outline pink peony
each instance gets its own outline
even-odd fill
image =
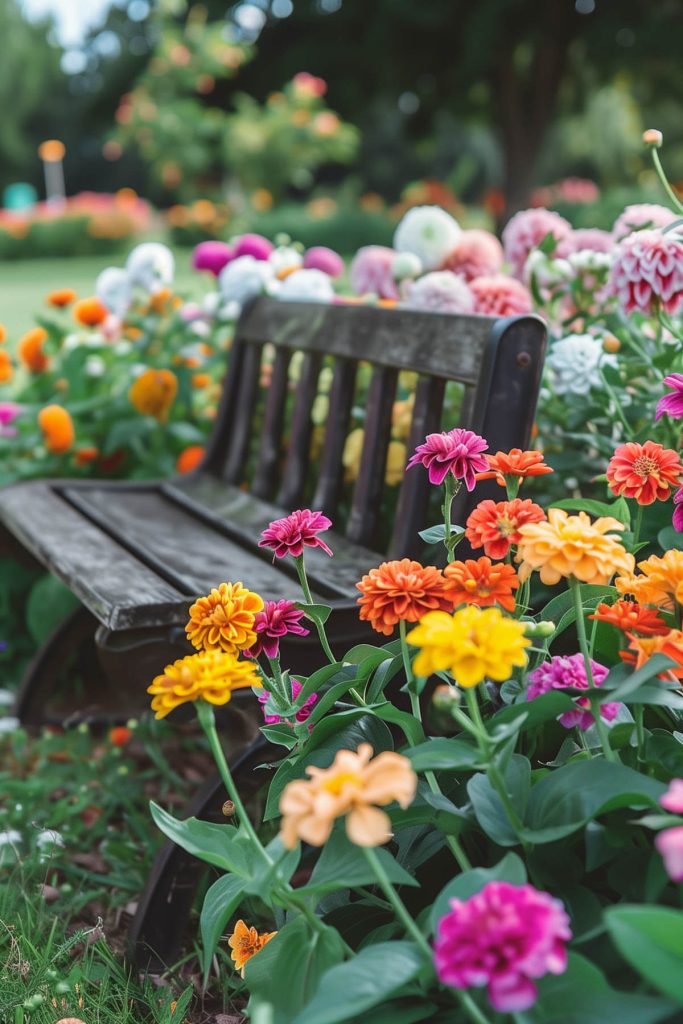
[[[352,290],[356,295],[376,294],[379,298],[399,300],[399,291],[392,270],[395,253],[393,249],[382,246],[371,245],[359,249],[350,266],[350,282]]]
[[[650,315],[655,313],[659,304],[668,314],[676,314],[683,306],[683,242],[671,234],[664,234],[654,230],[645,230],[635,232],[622,241],[617,250],[606,288],[606,294],[616,296],[624,312],[639,311]]]
[[[318,547],[332,557],[332,550],[316,535],[332,527],[332,522],[321,512],[304,509],[294,511],[290,515],[270,523],[268,528],[263,531],[258,546],[272,548],[276,557],[281,558],[290,555],[297,557],[302,556],[304,547]]]
[[[548,973],[562,974],[567,968],[566,942],[572,938],[569,919],[561,902],[527,884],[519,886],[500,881],[486,883],[482,890],[464,901],[451,899],[451,911],[439,920],[434,947],[434,963],[440,983],[461,989],[486,985],[489,1001],[495,1010],[502,1013],[522,1012],[532,1006],[538,996],[534,980]]]
[[[488,444],[482,437],[471,431],[461,428],[455,428],[447,432],[427,434],[425,442],[417,447],[406,468],[421,464],[428,470],[430,483],[440,485],[450,471],[457,480],[463,480],[468,491],[473,491],[476,481],[476,473],[487,471],[489,466],[486,456],[481,454],[488,449]]]
[[[474,312],[478,314],[504,317],[528,313],[532,310],[533,304],[531,294],[524,284],[514,278],[508,277],[502,274],[480,277],[470,282],[470,287],[475,299],[475,305]]]
[[[312,693],[294,715],[296,722],[305,722],[310,716],[312,709],[318,698],[318,693]],[[263,707],[264,719],[267,725],[285,723],[293,728],[293,724],[291,720],[285,719],[278,715],[271,715],[266,712],[265,707]],[[292,678],[292,700],[295,702],[302,688],[302,684],[297,680]],[[258,695],[257,700],[262,706],[266,704],[270,695],[266,690]],[[309,726],[309,731],[312,727],[313,726]]]
[[[403,304],[405,308],[417,310],[453,314],[465,314],[472,313],[474,309],[474,298],[470,289],[464,278],[449,271],[432,271],[407,285],[407,298]]]
[[[303,269],[315,269],[321,271],[334,279],[338,278],[343,274],[345,267],[344,262],[341,256],[333,250],[324,246],[316,246],[307,250],[304,256],[303,265]]]
[[[613,225],[612,234],[614,241],[619,242],[635,231],[653,228],[663,228],[669,225],[676,219],[676,215],[670,210],[658,204],[634,204],[626,207],[619,216]]]
[[[232,247],[221,241],[206,241],[198,244],[193,251],[192,262],[193,269],[209,272],[217,278],[221,271],[234,257],[235,253]]]
[[[496,274],[502,267],[504,256],[502,245],[492,233],[479,229],[471,229],[462,232],[455,246],[449,253],[444,261],[441,269],[451,271],[462,276],[468,283],[476,278]]]
[[[613,237],[609,232],[595,228],[584,228],[574,230],[560,242],[557,248],[557,256],[564,258],[576,252],[587,250],[595,252],[610,253],[614,245]]]
[[[294,603],[288,600],[266,601],[264,609],[256,614],[254,625],[254,629],[257,635],[256,643],[249,650],[249,655],[255,658],[263,651],[269,659],[277,657],[279,650],[279,640],[287,635],[308,636],[310,631],[302,626],[300,622],[304,614],[303,610],[297,609]]]
[[[543,663],[529,674],[530,685],[527,690],[527,700],[531,700],[552,690],[562,690],[568,688],[583,690],[588,689],[588,681],[586,676],[584,659],[581,653],[568,656],[555,656]],[[591,712],[589,699],[585,697],[577,697],[574,701],[577,707],[577,711],[568,711],[559,716],[560,723],[566,728],[578,727],[584,731],[592,725],[594,720]],[[608,668],[592,660],[590,664],[595,685],[600,686],[608,674]],[[603,703],[600,708],[601,716],[608,721],[612,721],[619,711],[620,703]]]
[[[250,256],[257,260],[264,261],[268,259],[274,248],[273,244],[266,238],[258,234],[251,233],[240,236],[234,243],[233,254],[234,259],[243,256]]]
[[[659,400],[656,407],[655,416],[655,422],[665,413],[674,419],[678,419],[683,417],[683,374],[674,373],[664,378],[663,383],[673,389],[672,393],[666,395]]]
[[[655,845],[663,859],[665,868],[671,880],[678,883],[683,881],[683,825],[661,831],[655,839]]]
[[[556,245],[572,233],[571,225],[558,214],[543,208],[535,208],[518,212],[513,216],[504,229],[502,237],[506,259],[510,262],[513,275],[519,279],[523,277],[524,266],[531,251],[540,245],[549,234],[553,235]]]
[[[678,814],[683,814],[683,779],[676,778],[671,781],[667,790],[659,800],[660,805],[670,812]]]

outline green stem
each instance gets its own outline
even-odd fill
[[[662,166],[657,149],[652,147],[651,151],[654,166],[658,176],[670,200],[679,213],[683,213],[683,205],[669,183]]]
[[[640,504],[637,505],[636,519],[633,533],[634,535],[633,544],[635,549],[639,541],[643,518],[644,506]]]
[[[624,416],[620,402],[613,389],[607,380],[602,370],[598,370],[605,389],[612,401],[615,413],[624,427],[628,439],[632,441],[634,434],[633,429]]]
[[[303,553],[295,558],[295,563],[299,581],[303,591],[306,603],[311,605],[315,604],[311,593],[306,574]],[[320,641],[321,645],[326,656],[331,663],[336,663],[337,660],[331,650],[323,623],[316,618],[313,618]]]
[[[432,950],[427,940],[415,923],[387,875],[374,849],[370,847],[363,847],[363,851],[381,889],[407,932],[430,961],[432,960]]]
[[[644,708],[642,704],[638,704],[633,707],[634,718],[636,725],[636,731],[638,751],[638,760],[643,762],[644,758],[645,735],[644,730]]]
[[[451,515],[451,509],[453,501],[459,489],[460,485],[449,471],[444,480],[445,489],[444,496],[444,502],[442,507],[445,529],[444,544],[446,548],[447,555],[447,559],[450,564],[454,559],[454,552],[457,540],[456,536],[452,536]]]
[[[581,599],[581,592],[580,583],[573,577],[569,577],[569,583],[573,597],[579,645],[584,661],[586,676],[589,688],[589,696],[591,711],[595,722],[603,753],[606,759],[616,763],[619,759],[611,748],[608,733],[601,714],[592,672],[589,649],[586,635],[584,611]]]

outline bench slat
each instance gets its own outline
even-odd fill
[[[392,412],[399,372],[393,368],[377,367],[373,373],[368,393],[366,418],[364,426],[365,436],[358,477],[354,490],[350,515],[346,533],[348,538],[355,543],[371,545],[376,535],[384,486],[385,469],[390,438]]]
[[[301,363],[299,380],[296,390],[294,409],[291,423],[287,457],[283,473],[282,482],[277,498],[277,504],[289,509],[300,505],[303,498],[310,461],[310,449],[312,429],[311,409],[318,391],[318,382],[322,361],[321,353],[306,353]]]
[[[228,441],[229,451],[224,474],[226,480],[233,483],[241,482],[242,477],[252,438],[252,421],[260,373],[262,346],[249,346],[242,355],[242,366],[238,393],[234,395],[231,416],[230,436]]]
[[[252,493],[259,498],[268,499],[275,493],[282,455],[282,438],[286,405],[288,393],[288,373],[292,354],[290,349],[280,348],[276,352],[272,368],[272,375],[265,403],[261,441],[257,466],[251,486]]]
[[[357,364],[347,359],[337,358],[329,398],[329,407],[324,445],[320,463],[318,481],[312,503],[313,508],[321,510],[333,519],[337,511],[344,475],[343,455],[349,430],[349,424],[354,399]]]

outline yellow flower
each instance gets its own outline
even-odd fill
[[[233,690],[262,686],[256,663],[252,660],[238,660],[236,654],[219,651],[205,651],[184,657],[165,667],[163,674],[156,676],[146,691],[154,696],[151,705],[157,719],[162,718],[179,705],[201,699],[215,705],[223,705],[230,701]]]
[[[601,517],[592,522],[584,511],[572,516],[562,509],[550,508],[547,521],[525,524],[518,529],[520,537],[516,559],[520,563],[519,576],[523,582],[534,569],[539,570],[541,581],[549,586],[564,578],[572,577],[584,583],[606,585],[616,572],[631,574],[635,565],[633,556],[625,551],[618,538],[611,535],[612,531],[622,531],[625,525],[610,517]]]
[[[347,483],[355,481],[359,474],[364,442],[365,433],[363,428],[358,427],[352,430],[347,436],[342,457],[342,462],[345,468],[345,479]],[[404,476],[407,457],[406,447],[402,442],[393,440],[389,442],[385,471],[385,481],[388,486],[395,486],[401,482]]]
[[[244,969],[247,962],[255,955],[273,938],[277,935],[277,931],[269,933],[258,933],[257,928],[247,926],[241,918],[236,922],[234,931],[227,941],[231,949],[231,956],[236,968],[244,978]]]
[[[310,766],[305,769],[310,779],[292,781],[284,788],[278,807],[282,813],[281,836],[284,846],[293,850],[299,838],[315,846],[322,846],[330,836],[335,819],[346,814],[346,829],[349,839],[358,846],[373,847],[387,842],[391,836],[391,824],[389,816],[375,805],[385,806],[395,800],[404,809],[412,803],[416,792],[417,778],[408,759],[393,752],[382,752],[371,761],[373,750],[369,743],[360,743],[357,752],[338,750],[331,766],[326,769]]]
[[[683,603],[683,550],[671,549],[664,553],[662,557],[653,556],[638,563],[641,575],[635,575],[631,572],[619,577],[615,580],[615,585],[620,594],[632,594],[638,603],[657,606],[670,609],[674,607],[674,598],[679,604]]]
[[[199,598],[189,609],[190,618],[185,627],[188,639],[196,649],[213,650],[218,649],[234,653],[251,648],[256,640],[254,625],[256,614],[264,608],[264,601],[259,595],[246,589],[240,581],[235,583],[221,583],[219,587],[212,589],[209,595]]]
[[[389,445],[385,470],[385,481],[388,486],[396,486],[403,480],[407,459],[407,450],[405,445],[399,441],[392,440]]]
[[[523,667],[526,662],[525,649],[531,642],[524,634],[524,625],[517,620],[505,616],[496,608],[481,609],[475,606],[468,606],[451,615],[442,611],[428,612],[407,636],[408,642],[420,649],[413,666],[417,675],[426,677],[437,671],[449,670],[461,687],[473,687],[487,678],[501,682],[510,678],[514,666]]]

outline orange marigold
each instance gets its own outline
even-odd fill
[[[74,456],[76,465],[81,466],[87,465],[97,459],[100,453],[98,447],[91,445],[89,446],[84,446],[77,449]]]
[[[600,603],[597,607],[595,612],[587,618],[611,624],[623,632],[630,632],[643,635],[662,635],[669,632],[670,627],[658,614],[656,610],[644,607],[637,602],[621,599],[610,606],[605,603]]]
[[[399,621],[416,622],[428,611],[435,610],[452,611],[453,601],[450,595],[450,586],[440,570],[432,566],[424,567],[418,562],[406,558],[401,560],[386,562],[371,570],[356,586],[363,595],[358,599],[361,620],[369,621],[374,630],[390,636]]]
[[[4,383],[8,382],[12,379],[14,370],[11,358],[8,352],[4,349],[0,349],[0,383]]]
[[[545,514],[542,508],[531,500],[516,498],[510,501],[495,502],[489,498],[480,502],[467,519],[465,535],[472,548],[483,547],[486,555],[491,558],[498,559],[504,558],[512,545],[516,545],[520,538],[519,530],[524,524],[545,521]]]
[[[663,635],[648,637],[637,636],[633,634],[627,634],[629,641],[629,650],[619,652],[622,660],[631,665],[637,670],[647,663],[654,654],[662,654],[674,661],[676,665],[665,670],[657,678],[666,679],[683,679],[683,632],[677,629],[672,629]]]
[[[659,444],[648,440],[642,445],[636,442],[629,442],[616,449],[607,466],[606,475],[610,490],[616,495],[634,499],[641,505],[648,505],[658,500],[667,500],[672,488],[680,486],[683,469],[678,453]]]
[[[187,473],[193,471],[201,462],[203,458],[205,449],[202,445],[190,445],[183,450],[178,457],[176,463],[176,471],[180,473]]]
[[[75,433],[73,422],[69,413],[63,406],[52,404],[42,408],[38,414],[38,423],[43,434],[46,446],[52,454],[63,454],[70,450],[74,443]]]
[[[452,585],[451,594],[455,606],[462,604],[474,604],[480,607],[486,607],[497,604],[509,612],[515,612],[515,599],[513,591],[519,587],[519,581],[515,568],[505,563],[494,564],[488,557],[481,557],[476,560],[455,561],[445,568],[444,575]]]
[[[48,332],[42,327],[35,327],[24,334],[18,342],[17,353],[19,359],[25,367],[34,373],[41,373],[47,368],[49,360],[43,351],[43,346],[48,338]]]
[[[661,556],[653,556],[638,563],[637,567],[641,574],[636,576],[632,570],[616,578],[615,585],[620,594],[631,594],[639,603],[652,605],[669,609],[674,607],[674,599],[683,604],[683,551],[671,548]]]
[[[207,373],[198,373],[193,375],[191,380],[193,388],[200,389],[206,388],[211,382],[211,376]]]
[[[69,305],[77,299],[77,292],[69,287],[50,291],[46,297],[47,304],[57,308],[63,308]]]
[[[167,369],[155,369],[149,368],[141,373],[134,381],[128,393],[129,400],[139,413],[156,418],[160,422],[165,421],[176,396],[178,388],[177,378],[173,372]]]
[[[553,473],[553,469],[543,462],[543,452],[531,450],[523,451],[517,448],[513,448],[508,453],[498,452],[494,455],[486,454],[491,471],[476,474],[477,480],[495,479],[498,484],[504,487],[508,476],[520,483],[523,478]]]
[[[241,582],[234,583],[221,583],[219,587],[212,589],[209,595],[199,598],[189,609],[190,618],[185,627],[188,639],[196,649],[214,650],[219,649],[232,652],[249,649],[256,642],[256,633],[254,629],[255,615],[264,608],[264,601],[259,595],[245,588]]]
[[[533,570],[538,570],[543,583],[553,585],[563,578],[572,577],[584,583],[606,585],[616,572],[633,573],[634,557],[625,551],[618,538],[612,536],[612,531],[622,531],[625,525],[612,517],[600,517],[593,522],[584,511],[572,516],[562,509],[550,508],[547,521],[526,524],[519,529],[520,537],[516,559],[520,563],[519,576],[524,581]]]
[[[232,951],[230,955],[235,965],[235,969],[244,977],[245,964],[255,955],[273,938],[277,935],[277,931],[266,933],[259,933],[256,928],[247,926],[241,918],[236,922],[234,931],[228,940],[228,944]]]
[[[101,301],[96,296],[80,299],[75,304],[73,308],[73,315],[75,320],[82,325],[94,327],[99,325],[104,322],[108,315],[108,310]]]

